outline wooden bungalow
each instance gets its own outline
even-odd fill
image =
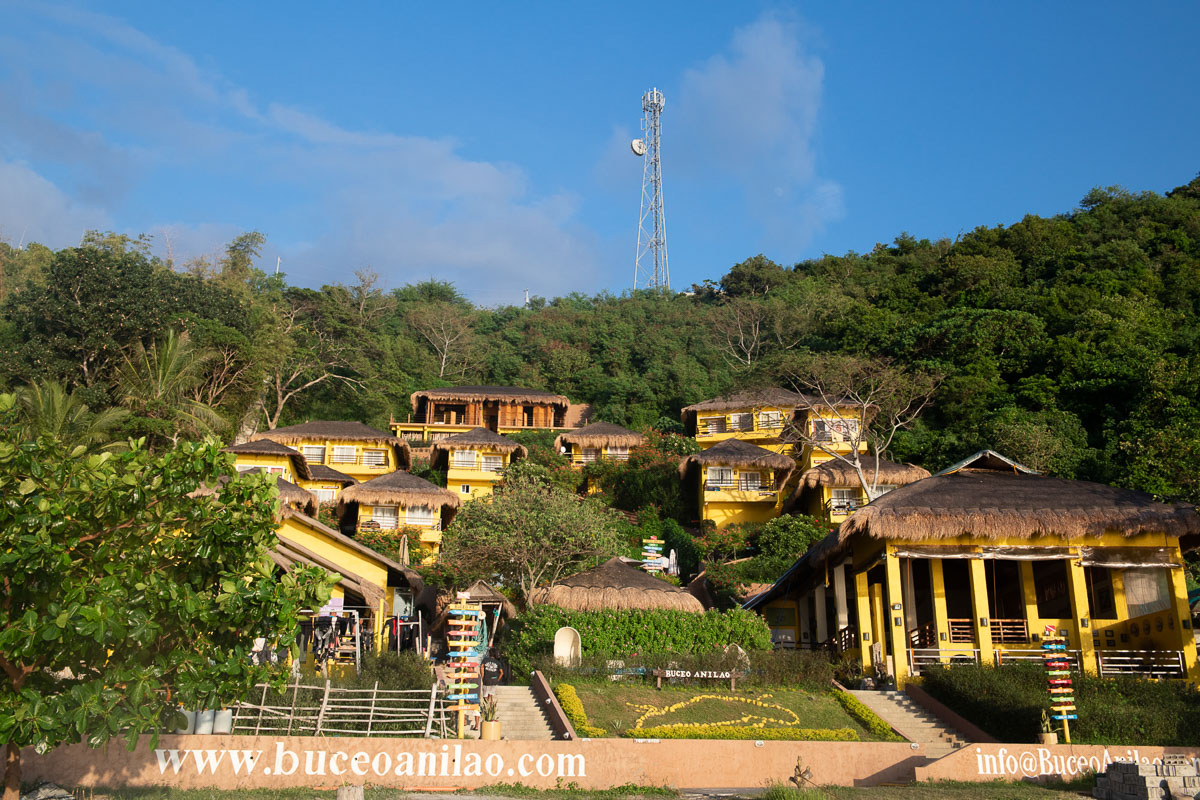
[[[1200,545],[1200,516],[1193,505],[1160,503],[1147,494],[1094,483],[1042,476],[991,451],[982,451],[939,474],[896,489],[858,510],[796,563],[771,588],[745,605],[762,611],[781,640],[790,637],[801,647],[827,647],[859,657],[865,669],[884,669],[901,683],[933,664],[1041,661],[1040,638],[1048,626],[1069,640],[1067,657],[1082,669],[1101,674],[1200,679],[1183,567],[1183,553]]]
[[[789,457],[738,439],[727,439],[699,453],[685,457],[679,465],[680,478],[690,483],[697,493],[700,519],[712,522],[719,528],[735,523],[757,523],[769,521],[780,514],[788,478],[795,469],[795,462]]]
[[[267,440],[297,448],[309,465],[327,465],[358,480],[369,480],[380,475],[410,468],[411,456],[409,445],[401,439],[356,421],[313,421],[257,433],[251,436],[251,442]]]
[[[557,435],[554,445],[555,450],[568,456],[573,467],[579,468],[600,459],[628,460],[630,449],[644,443],[646,438],[641,434],[615,424],[604,422],[594,422],[578,429]]]
[[[494,487],[501,479],[501,471],[513,461],[526,457],[528,448],[483,427],[478,427],[469,431],[442,439],[433,444],[431,462],[434,469],[445,471],[447,476],[447,489],[456,494],[464,501],[490,495]]]
[[[785,510],[807,514],[831,524],[838,524],[869,501],[857,473],[851,465],[838,459],[830,459],[802,472],[795,492],[785,505]],[[862,454],[860,461],[866,481],[874,484],[877,498],[899,487],[931,476],[927,470],[911,464],[902,464]]]
[[[536,588],[529,595],[529,605],[552,605],[572,610],[589,611],[612,609],[667,609],[701,613],[705,610],[700,601],[685,589],[670,584],[626,563],[620,557],[615,557],[594,568],[560,580],[547,587]]]
[[[567,417],[578,418],[579,414],[570,414],[571,404],[567,397],[550,392],[509,386],[461,386],[419,391],[411,395],[412,416],[405,422],[393,421],[390,426],[396,435],[413,443],[415,447],[423,447],[448,436],[466,432],[481,426],[495,433],[508,433],[524,430],[550,430],[567,428]]]
[[[259,470],[280,476],[286,480],[294,483],[311,479],[311,472],[307,461],[299,451],[280,443],[269,440],[256,440],[228,446],[221,451],[234,455],[235,468],[240,472]]]
[[[435,555],[439,551],[443,530],[449,525],[461,504],[459,496],[424,479],[406,472],[395,472],[343,489],[337,501],[338,514],[343,529],[397,531],[407,528],[419,529],[421,543],[433,550]]]

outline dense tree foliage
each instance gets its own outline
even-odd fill
[[[1010,226],[981,227],[954,240],[929,241],[904,234],[867,252],[825,256],[786,267],[757,255],[685,294],[572,295],[521,307],[476,308],[454,286],[433,280],[384,291],[375,273],[358,272],[354,283],[304,290],[253,267],[263,237],[255,232],[236,239],[216,266],[193,262],[181,273],[149,256],[145,240],[98,234],[65,251],[0,246],[0,383],[15,388],[38,376],[58,380],[96,411],[120,403],[119,368],[175,327],[207,352],[202,378],[187,395],[221,413],[233,432],[315,418],[352,418],[380,426],[411,414],[408,397],[416,389],[458,383],[512,384],[555,391],[594,405],[598,418],[641,429],[679,432],[680,407],[731,389],[769,383],[786,385],[813,356],[856,355],[943,377],[921,418],[891,442],[891,456],[937,470],[981,447],[991,447],[1053,474],[1104,481],[1178,498],[1200,498],[1200,179],[1164,195],[1097,188],[1072,212],[1049,218],[1030,216]]]

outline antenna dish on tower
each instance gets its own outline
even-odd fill
[[[636,156],[641,157],[645,155],[646,151],[646,145],[644,141],[640,139],[634,139],[631,143],[631,150]]]

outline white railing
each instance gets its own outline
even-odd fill
[[[772,482],[758,482],[738,480],[715,480],[709,479],[705,485],[705,491],[749,491],[774,492],[775,488]]]
[[[910,672],[915,675],[919,674],[924,667],[935,665],[942,665],[951,666],[961,664],[979,664],[980,653],[978,649],[954,648],[915,648],[908,650],[908,659]]]
[[[1023,662],[1029,662],[1044,663],[1046,651],[1041,649],[996,649],[995,654],[996,664],[1001,665],[1006,663]],[[1078,650],[1067,650],[1065,651],[1053,651],[1057,655],[1072,662],[1071,669],[1082,670],[1082,652]]]
[[[350,456],[331,454],[322,462],[334,467],[348,465],[363,466],[375,469],[388,469],[386,454],[384,454],[381,461],[379,456],[368,456],[361,454]],[[322,463],[320,462],[309,462],[312,463]]]
[[[1186,669],[1183,651],[1161,650],[1097,650],[1100,676],[1129,675],[1137,675],[1153,678],[1186,678]]]

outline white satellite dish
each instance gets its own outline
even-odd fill
[[[640,157],[645,155],[646,151],[646,147],[645,142],[641,139],[634,139],[631,143],[631,148],[634,154]]]

